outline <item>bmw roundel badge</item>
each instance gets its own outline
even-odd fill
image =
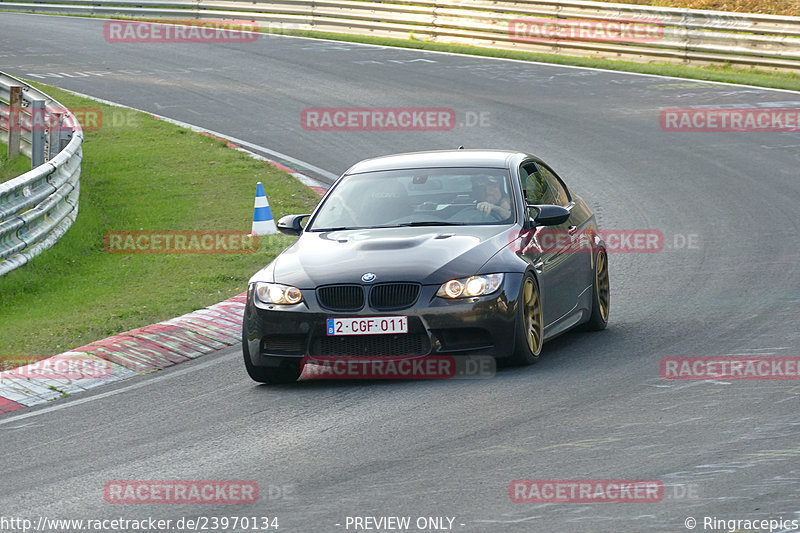
[[[363,274],[361,278],[363,282],[373,282],[376,277],[375,273],[368,272],[364,274]]]

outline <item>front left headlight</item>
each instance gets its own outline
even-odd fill
[[[471,297],[486,295],[490,294],[498,290],[504,278],[504,274],[500,273],[492,274],[472,276],[465,278],[452,279],[442,284],[437,292],[437,296],[451,299]]]
[[[254,282],[254,288],[255,294],[259,301],[268,304],[295,304],[302,301],[302,292],[296,287],[276,283],[260,282]]]

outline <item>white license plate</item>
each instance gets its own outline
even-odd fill
[[[338,318],[327,318],[327,336],[342,335],[362,335],[385,334],[396,334],[408,332],[408,324],[406,316],[387,316],[383,317]]]

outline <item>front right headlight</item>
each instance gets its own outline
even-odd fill
[[[277,283],[259,282],[254,282],[254,288],[255,294],[259,301],[268,304],[296,304],[302,301],[302,292],[296,287]]]

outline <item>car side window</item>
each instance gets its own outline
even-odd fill
[[[541,203],[550,203],[561,206],[567,206],[570,201],[569,196],[561,182],[550,169],[542,165],[538,165],[539,170],[544,179],[551,197],[551,201]]]
[[[547,184],[539,173],[534,163],[529,163],[520,166],[520,177],[524,196],[527,204],[543,204],[548,202],[543,199],[547,196]]]

